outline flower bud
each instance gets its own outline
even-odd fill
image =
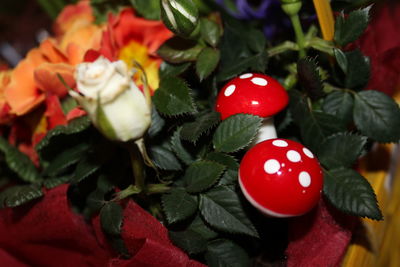
[[[172,31],[177,34],[185,37],[190,36],[195,29],[198,23],[198,10],[195,4],[190,0],[161,0],[161,17],[165,25]]]
[[[289,16],[292,16],[297,15],[300,10],[302,6],[302,1],[300,0],[281,0],[281,3],[283,11]]]
[[[87,112],[93,123],[103,135],[112,140],[123,141],[136,140],[142,137],[150,126],[151,118],[151,110],[143,94],[131,79],[132,74],[128,69],[127,65],[122,61],[111,62],[104,57],[100,57],[92,63],[83,63],[78,65],[75,74],[78,92],[72,91],[69,92]]]

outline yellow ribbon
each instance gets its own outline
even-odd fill
[[[333,40],[334,32],[334,19],[332,10],[330,4],[329,0],[313,0],[314,5],[315,7],[319,22],[322,33],[323,39],[329,41]]]

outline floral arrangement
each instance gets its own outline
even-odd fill
[[[398,30],[391,10],[397,14],[400,7],[368,1],[339,1],[263,0],[256,3],[244,0],[165,0],[131,1],[83,0],[65,6],[55,19],[54,34],[28,53],[15,68],[0,71],[0,149],[1,153],[0,204],[0,262],[5,266],[56,266],[60,264],[88,266],[246,266],[268,264],[327,266],[339,264],[350,238],[357,216],[378,220],[383,219],[374,191],[368,182],[357,170],[357,160],[370,151],[374,143],[397,143],[400,139],[400,108],[394,99],[399,85],[400,39],[392,38]],[[312,262],[304,260],[307,253],[312,253]],[[42,1],[49,8],[51,1]]]

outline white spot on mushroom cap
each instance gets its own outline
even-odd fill
[[[289,161],[293,162],[296,163],[294,162],[299,162],[301,160],[301,156],[298,152],[293,150],[289,150],[286,154],[287,157]]]
[[[275,146],[278,147],[287,147],[288,145],[288,143],[286,141],[282,140],[275,140],[271,143]]]
[[[269,83],[268,82],[266,79],[258,77],[255,77],[251,79],[251,82],[254,84],[261,86],[265,86]]]
[[[269,159],[271,160],[267,160],[264,164],[264,170],[266,173],[271,174],[277,173],[280,169],[280,164],[277,160],[273,159]]]
[[[243,74],[239,76],[240,79],[244,79],[252,77],[254,75],[251,73],[245,73],[247,74]]]
[[[224,94],[226,97],[227,97],[233,94],[236,88],[236,86],[234,85],[230,85],[225,89]]]
[[[299,181],[300,185],[304,187],[309,187],[311,183],[311,177],[309,173],[304,171],[300,173],[298,177]]]
[[[314,156],[312,152],[308,149],[307,148],[303,148],[303,151],[306,156],[310,158],[314,158]]]

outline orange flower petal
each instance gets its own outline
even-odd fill
[[[74,88],[75,86],[74,71],[74,67],[70,65],[62,63],[58,64],[44,63],[39,66],[39,67],[35,69],[34,74],[36,84],[38,88],[45,92],[51,92],[59,97],[63,97],[67,94],[68,90],[64,85],[57,75],[57,74],[61,75],[66,83],[70,88]]]
[[[127,8],[120,12],[119,16],[110,16],[109,21],[109,26],[108,31],[112,30],[115,40],[117,47],[122,47],[128,44],[132,41],[145,45],[149,50],[149,54],[155,54],[155,52],[167,39],[171,38],[173,34],[165,27],[163,23],[159,21],[147,20],[143,18],[137,17],[134,12],[132,8]]]
[[[100,47],[101,38],[102,34],[102,28],[96,25],[85,25],[87,26],[77,27],[65,33],[62,39],[60,39],[60,47],[62,51],[66,51],[68,46],[73,43],[81,47],[85,51],[92,49],[98,50]]]
[[[76,26],[77,21],[81,24],[89,24],[93,23],[95,19],[92,13],[92,10],[89,1],[85,0],[86,1],[80,1],[79,3],[66,6],[58,16],[55,22],[54,30],[57,35],[62,35],[70,29]]]
[[[46,39],[41,43],[39,48],[41,53],[42,53],[43,57],[45,57],[47,61],[54,63],[57,63],[66,62],[67,60],[66,56],[58,49],[52,40],[48,39]]]
[[[44,100],[44,96],[36,87],[34,76],[34,70],[37,66],[47,61],[43,57],[38,49],[33,49],[27,55],[26,59],[22,60],[13,71],[11,75],[11,80],[9,84],[5,87],[4,91],[4,95],[7,102],[10,106],[12,112],[18,115],[25,114],[37,105]]]

